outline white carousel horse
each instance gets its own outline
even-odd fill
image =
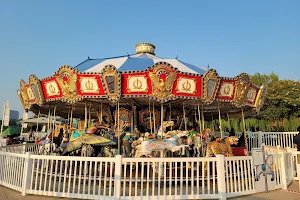
[[[54,152],[56,148],[56,147],[55,143],[47,143],[44,145],[39,147],[39,155],[50,155],[52,151],[53,152]]]
[[[158,130],[158,136],[162,136],[161,137],[165,136],[166,133],[165,132],[167,127],[174,126],[174,121],[163,121],[163,126],[160,126]]]
[[[266,159],[266,166],[265,164],[255,165],[256,169],[256,172],[255,181],[259,181],[260,179],[260,175],[263,174],[264,176],[269,175],[271,175],[271,181],[274,181],[275,175],[273,169],[272,171],[272,166],[274,163],[273,159],[273,155],[268,155]]]
[[[181,136],[185,136],[189,133],[186,131],[178,131],[177,134],[173,135],[171,138],[162,140],[156,140],[142,141],[136,148],[136,156],[134,157],[139,157],[142,155],[151,155],[152,152],[160,152],[160,157],[163,157],[164,155],[164,151],[167,150],[175,151],[179,149],[182,150],[183,147],[178,147],[178,138],[183,137]]]

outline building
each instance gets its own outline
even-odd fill
[[[18,120],[19,118],[19,112],[15,110],[10,110],[10,118],[8,119],[13,120]]]

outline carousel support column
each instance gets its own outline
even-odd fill
[[[36,133],[38,132],[39,121],[40,115],[40,108],[39,110],[37,122]]]
[[[215,126],[214,121],[213,114],[211,112],[212,120],[212,130],[214,135],[214,130],[215,132],[214,127]]]
[[[169,104],[169,108],[170,112],[169,121],[172,121],[172,113],[171,104]],[[171,132],[173,130],[173,126],[171,126]]]
[[[69,127],[70,133],[71,133],[73,126],[73,104],[71,107],[70,121],[70,129]]]
[[[90,103],[89,105],[89,109],[88,113],[89,111],[89,116],[88,125],[90,128],[91,124],[91,107],[92,107]]]
[[[134,115],[133,110],[133,106],[130,107],[132,107],[131,110],[131,120],[130,124],[131,128],[131,138],[133,134],[134,125],[133,124],[134,119],[133,121]]]
[[[218,106],[219,120],[219,126],[221,138],[223,138],[222,124],[221,117],[220,106],[218,101]]]
[[[53,141],[54,137],[55,128],[56,120],[56,104],[54,108],[54,114],[53,112],[54,119],[52,132],[51,137],[52,135],[52,144],[55,142]],[[52,153],[52,149],[51,147],[51,151]]]
[[[163,122],[164,112],[163,107],[163,103],[161,103],[161,138],[163,138]]]
[[[100,113],[100,118],[99,122],[102,123],[103,119],[103,105],[101,100]]]
[[[205,130],[205,126],[204,115],[204,108],[202,104],[202,117],[201,115],[202,121],[202,130]]]
[[[183,115],[184,119],[185,131],[187,131],[187,127],[186,116],[185,107],[183,103]]]
[[[133,120],[134,128],[137,127],[137,115],[136,106],[133,106]]]
[[[87,129],[87,100],[85,100],[85,119],[84,128]]]
[[[248,146],[247,135],[245,123],[243,108],[242,109],[242,115],[243,129],[244,134],[245,142],[246,151],[248,151]]]
[[[198,103],[198,119],[199,131],[201,132],[202,131],[201,120],[200,107]]]
[[[231,131],[231,127],[229,114],[227,112],[228,124],[229,131]]]
[[[152,122],[151,111],[151,107],[150,98],[149,100],[149,113],[150,117],[149,115],[150,119],[150,132],[152,136]]]
[[[118,133],[118,155],[120,155],[120,147],[121,149],[120,144],[120,114],[119,110],[120,112],[119,102],[118,100],[117,106],[118,112],[117,113],[118,117],[117,121],[118,119],[118,131],[117,129]]]
[[[156,119],[155,108],[154,101],[153,104],[153,108],[152,106],[153,110],[153,118],[154,130],[154,134],[156,134]]]

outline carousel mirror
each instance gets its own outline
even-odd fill
[[[115,91],[115,77],[113,76],[106,76],[105,79],[106,83],[108,87],[108,89],[110,93],[114,93]]]
[[[215,80],[210,79],[209,81],[208,79],[207,93],[208,98],[209,98],[213,95],[215,83]]]

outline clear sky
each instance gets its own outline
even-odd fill
[[[26,1],[0,0],[0,66],[1,70],[0,87],[0,105],[1,119],[4,100],[9,100],[10,108],[18,110],[22,113],[22,108],[16,93],[21,78],[27,81],[30,74],[34,74],[41,78],[52,75],[62,64],[77,65],[88,57],[99,58],[123,55],[135,52],[134,45],[141,42],[149,42],[156,45],[156,54],[161,57],[174,58],[178,55],[180,60],[200,66],[209,66],[217,70],[221,76],[235,76],[242,72],[252,74],[256,72],[265,73],[275,72],[282,79],[289,79],[300,80],[300,1],[278,1],[274,0],[242,1],[177,1],[173,0],[167,1],[130,1],[59,1]]]

